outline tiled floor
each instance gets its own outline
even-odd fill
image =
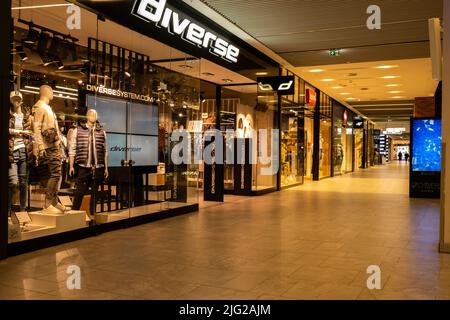
[[[314,183],[281,192],[254,198],[229,197],[224,205],[204,205],[200,213],[183,216],[72,243],[13,258],[0,262],[0,299],[404,299],[450,299],[450,255],[439,255],[437,249],[439,230],[439,202],[434,200],[409,200],[408,195],[407,166],[394,164]],[[371,291],[366,288],[367,275],[366,270],[369,265],[379,265],[382,272],[382,290]],[[82,290],[70,291],[66,285],[66,268],[71,265],[80,265]]]

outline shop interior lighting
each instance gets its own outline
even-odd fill
[[[66,95],[71,96],[78,97],[78,94],[69,92],[66,92],[58,90],[53,90],[54,93]],[[40,89],[40,88],[32,86],[30,86],[26,85],[25,87],[26,89],[35,90],[39,91]]]
[[[55,95],[55,98],[68,99],[66,100],[78,101],[78,99],[67,95],[68,96],[60,95]],[[40,94],[39,91],[29,90],[25,89],[21,89],[20,91],[26,93],[28,93],[38,95]]]
[[[320,73],[326,71],[323,69],[313,69],[308,71],[311,73]]]
[[[396,68],[399,66],[395,65],[383,65],[375,67],[377,69],[389,69]]]
[[[382,79],[395,79],[400,77],[398,76],[388,75],[390,76],[384,76],[380,78]]]
[[[327,78],[325,79],[320,80],[323,82],[330,82],[335,81],[335,79]]]
[[[403,91],[389,91],[390,94],[396,94],[403,93]]]
[[[56,86],[57,89],[63,90],[77,92],[78,94],[78,89],[71,88],[60,86]],[[81,83],[84,81],[80,80],[77,82]]]
[[[72,5],[74,4],[62,3],[60,4],[54,4],[40,5],[28,6],[14,7],[10,9],[13,10],[20,10],[37,9],[51,8],[60,7],[67,7]]]

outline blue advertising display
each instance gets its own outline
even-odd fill
[[[412,122],[412,139],[413,143],[412,148],[412,160],[411,158],[412,171],[417,172],[437,172],[441,171],[441,147],[442,141],[441,124],[441,120],[433,119],[414,119]]]

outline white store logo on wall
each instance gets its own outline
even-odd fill
[[[280,84],[280,85],[276,91],[283,92],[281,91],[286,91],[290,90],[294,82],[295,81],[288,81],[290,82]],[[275,91],[271,84],[265,84],[260,82],[258,85],[262,91]]]
[[[201,48],[209,49],[209,52],[231,63],[237,63],[240,51],[240,49],[229,43],[215,34],[209,31],[188,19],[182,19],[180,22],[180,14],[166,7],[167,0],[136,0],[132,12],[132,14],[145,21],[156,23],[157,27],[166,29],[171,34],[178,35],[184,40]]]

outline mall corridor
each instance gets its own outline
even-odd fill
[[[310,184],[282,192],[254,198],[228,198],[225,204],[204,206],[200,212],[116,232],[0,261],[0,299],[265,299],[450,299],[450,255],[440,255],[437,251],[439,232],[439,201],[408,199],[408,169],[406,164],[396,163]],[[369,291],[366,286],[368,265],[379,265],[382,272],[382,290]],[[81,267],[81,290],[68,291],[66,284],[67,276],[66,271],[71,264]]]

